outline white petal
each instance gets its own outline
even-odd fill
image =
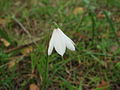
[[[56,29],[55,36],[54,46],[56,51],[58,51],[56,52],[62,56],[64,55],[66,48],[65,43],[61,36],[59,31]]]
[[[50,42],[48,50],[48,55],[52,55],[51,54],[53,50],[53,46]]]
[[[51,54],[53,50],[53,46],[55,37],[55,29],[52,34],[51,41],[50,39],[48,51],[48,55],[52,55]]]
[[[63,39],[65,43],[67,48],[73,51],[75,51],[75,49],[74,45],[75,45],[73,41],[67,36],[58,28],[57,30],[59,30],[60,34]]]
[[[74,44],[69,40],[64,41],[66,42],[66,44],[67,48],[73,51],[75,51],[75,49]]]

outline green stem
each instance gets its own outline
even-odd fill
[[[95,35],[95,27],[96,25],[94,17],[93,12],[90,10],[89,14],[91,18],[92,24],[92,42],[94,45]]]
[[[48,69],[49,61],[48,63],[49,58],[50,57],[46,56],[45,63],[45,74],[44,81],[45,79],[44,85],[46,89],[48,86],[48,76],[49,70]]]

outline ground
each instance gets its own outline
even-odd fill
[[[119,90],[120,88],[120,36],[120,1],[118,0],[1,0],[0,3],[0,90],[61,90]],[[58,27],[68,36],[75,42],[76,51],[73,52],[67,49],[63,57],[59,55],[54,51],[49,57],[47,54],[47,50],[50,38],[52,34],[53,29],[56,28],[55,23],[57,23]]]

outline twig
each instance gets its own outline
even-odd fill
[[[24,27],[22,23],[15,18],[15,16],[12,17],[13,19],[24,31],[33,42],[37,47],[37,44],[34,40],[32,36],[28,30]]]
[[[19,59],[17,62],[21,61],[21,59],[22,61],[25,56],[23,55],[21,56],[11,57],[10,59],[12,60],[13,58],[14,62],[16,58],[20,58]],[[0,67],[1,68],[8,65],[10,62],[9,60],[9,62],[2,65]]]
[[[31,42],[24,45],[13,48],[8,50],[4,51],[4,53],[9,53],[13,51],[14,51],[27,47],[36,43],[42,39],[38,39],[35,41],[34,39],[34,42]]]
[[[19,25],[29,37],[30,38],[32,38],[31,34],[30,34],[26,28],[24,27],[22,23],[21,23],[13,16],[14,21],[18,24],[19,24]]]

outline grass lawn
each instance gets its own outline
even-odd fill
[[[120,90],[120,0],[0,0],[0,90]],[[72,39],[75,43],[76,50],[74,52],[67,49],[63,57],[57,54],[55,50],[50,56],[47,55],[47,51],[50,38],[54,29],[56,28],[54,23],[56,23],[63,32]]]

